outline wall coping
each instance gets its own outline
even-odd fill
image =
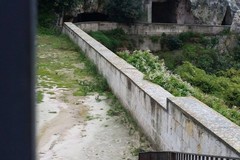
[[[170,97],[166,100],[169,101],[166,103],[172,103],[176,105],[174,106],[178,108],[196,123],[200,125],[216,136],[221,141],[222,141],[237,152],[239,155],[240,149],[240,127],[208,106],[194,97]]]
[[[115,22],[103,21],[88,21],[86,22],[80,22],[74,23],[75,25],[82,24],[92,24],[96,23],[94,24],[104,23],[115,24],[119,24],[128,26],[141,25],[158,25],[162,26],[160,25],[169,26],[191,26],[206,27],[214,27],[225,28],[229,28],[232,26],[230,25],[215,25],[199,24],[185,24],[169,23],[155,23],[141,22],[137,22],[133,24],[128,24]]]
[[[66,27],[72,30],[81,37],[84,38],[85,42],[92,46],[94,50],[95,50],[100,53],[101,53],[102,57],[104,58],[122,73],[128,77],[134,84],[140,88],[147,94],[160,104],[160,106],[167,110],[167,100],[166,102],[167,97],[173,97],[173,95],[164,89],[160,86],[151,82],[144,80],[144,74],[139,71],[134,67],[118,56],[103,45],[90,36],[75,25],[74,24],[69,22],[65,22],[65,27]],[[161,95],[167,95],[159,97],[156,93],[164,93]]]
[[[143,79],[144,75],[134,67],[119,57],[100,43],[87,34],[75,25],[71,23],[65,23],[63,26],[73,31],[82,39],[87,43],[92,46],[94,50],[98,52],[104,58],[110,63],[118,70],[125,75],[135,84],[145,92],[150,97],[158,103],[159,103],[161,107],[165,108],[165,110],[169,112],[169,103],[173,103],[178,108],[185,114],[195,122],[207,130],[221,141],[232,149],[240,156],[240,127],[235,124],[220,114],[218,113],[208,106],[200,101],[192,97],[175,97],[170,93],[164,89],[160,86],[152,83]],[[157,96],[162,93],[166,94],[163,96]]]

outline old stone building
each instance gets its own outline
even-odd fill
[[[190,24],[199,24],[220,25],[231,25],[235,12],[240,9],[240,1],[236,0],[144,0],[144,6],[146,14],[146,18],[145,21],[151,23],[167,23]]]

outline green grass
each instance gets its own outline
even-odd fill
[[[39,81],[38,82],[38,87],[51,88],[55,87],[60,88],[69,88],[74,90],[73,96],[84,96],[89,93],[98,92],[100,93],[109,90],[106,80],[98,73],[96,67],[92,62],[88,60],[79,48],[67,37],[65,35],[55,34],[55,32],[51,33],[48,29],[48,32],[39,31],[37,38],[38,45],[37,46],[38,53],[37,60],[37,73]],[[80,68],[73,65],[82,63],[84,67]]]
[[[135,131],[139,130],[138,126],[136,122],[129,112],[125,109],[117,98],[117,97],[112,94],[113,93],[108,93],[107,96],[110,102],[110,104],[111,108],[107,111],[107,115],[112,117],[116,116],[120,117],[120,122],[122,123],[129,128],[129,134],[131,135],[135,133]]]
[[[98,72],[95,65],[90,61],[86,58],[82,51],[65,36],[44,31],[45,32],[39,32],[37,38],[38,42],[37,71],[37,75],[39,80],[37,86],[40,88],[51,88],[55,87],[62,88],[67,88],[73,90],[73,96],[85,96],[89,94],[97,92],[101,94],[107,95],[111,108],[107,113],[110,116],[118,116],[121,123],[125,124],[129,129],[129,134],[133,134],[138,128],[136,123],[130,114],[130,113],[125,110],[117,99],[111,92],[106,81]],[[98,118],[90,115],[86,115],[86,120],[90,121]],[[78,68],[74,64],[82,63],[84,67]],[[69,100],[64,96],[60,97],[66,102]],[[102,101],[98,98],[96,98],[97,101]],[[53,94],[50,91],[49,94]],[[107,125],[104,127],[108,127]]]
[[[121,29],[112,29],[114,30],[106,31],[101,31],[89,32],[89,35],[93,37],[95,39],[114,52],[118,50],[116,49],[123,48],[132,48],[133,44],[128,35]]]
[[[37,99],[37,103],[39,103],[43,102],[43,98],[44,96],[42,91],[37,91],[37,97],[36,95]]]

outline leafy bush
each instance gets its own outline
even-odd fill
[[[166,48],[171,51],[174,50],[180,49],[181,48],[183,43],[182,42],[178,37],[178,36],[171,35],[167,35],[164,33],[163,33],[160,40],[161,45],[163,49]]]
[[[240,126],[240,112],[235,108],[229,108],[223,100],[215,96],[209,94],[205,94],[197,88],[193,88],[189,83],[183,81],[179,76],[172,73],[165,68],[164,62],[158,59],[158,57],[154,56],[147,51],[135,51],[131,54],[128,52],[119,52],[118,54],[129,63],[136,67],[138,69],[145,74],[145,78],[161,86],[176,96],[186,96],[190,95],[194,96],[214,109]],[[213,89],[218,93],[223,91],[227,88],[231,88],[231,81],[227,80],[227,78],[221,77],[211,77],[211,75],[207,75],[206,72],[195,67],[191,63],[185,62],[182,71],[179,67],[178,72],[181,72],[182,76],[186,79],[190,79],[191,83],[196,83],[197,86],[204,88],[207,92],[214,93]],[[238,105],[240,101],[239,98],[240,96],[239,89],[236,89],[231,92],[225,100],[229,103],[233,104],[234,103]],[[225,93],[220,96],[224,98]],[[240,88],[240,86],[236,87],[233,88]],[[229,90],[226,91],[229,92]]]
[[[204,93],[207,93],[212,94],[219,98],[222,98],[230,107],[235,106],[240,106],[240,83],[236,83],[230,79],[222,76],[218,77],[214,75],[210,75],[205,72],[205,71],[198,68],[194,66],[190,63],[188,62],[184,62],[184,64],[176,68],[176,73],[180,75],[182,79],[201,89]]]
[[[83,2],[81,1],[83,0],[50,0],[52,1],[46,0],[38,0],[38,9],[39,13],[38,20],[40,26],[45,27],[54,27],[56,26],[58,17],[64,18],[64,17],[67,12],[71,12],[72,10],[73,9]],[[60,25],[62,25],[61,23]]]
[[[122,29],[113,29],[115,30],[105,31],[100,31],[90,32],[89,34],[94,38],[100,42],[108,48],[113,51],[116,51],[118,47],[119,48],[127,46],[125,47],[130,47],[131,45],[129,38],[126,34]]]
[[[113,39],[112,39],[106,35],[104,33],[100,31],[95,31],[97,32],[90,32],[89,34],[95,39],[111,50],[115,50],[116,48],[119,44],[119,42],[117,40]]]
[[[142,17],[143,14],[142,1],[136,0],[109,0],[106,4],[105,9],[111,20],[119,22],[130,23],[134,22]]]
[[[181,41],[185,43],[186,42],[191,42],[193,37],[197,36],[196,35],[196,33],[190,32],[184,32],[179,34],[179,38]]]
[[[164,88],[169,91],[173,94],[177,96],[185,96],[190,95],[191,91],[191,87],[186,83],[182,81],[181,80],[178,76],[173,74],[166,69],[163,61],[160,61],[157,56],[154,56],[147,51],[134,51],[131,55],[127,52],[118,52],[118,55],[134,66],[142,72],[146,74],[145,78],[151,81],[160,85]]]
[[[217,59],[217,55],[215,51],[215,50],[208,48],[210,49],[205,48],[198,44],[188,44],[184,45],[182,50],[184,58],[184,61],[188,61],[192,63],[198,67],[208,72],[214,72],[216,67],[215,67],[217,62],[216,59]]]
[[[160,37],[158,36],[150,36],[150,41],[151,39],[152,43],[158,43],[160,39]]]

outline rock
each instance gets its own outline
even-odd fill
[[[57,114],[57,112],[55,111],[50,111],[47,113],[53,114]]]
[[[240,1],[238,0],[174,0],[176,1],[170,0],[145,0],[145,5],[148,5],[152,3],[152,5],[156,5],[156,6],[151,8],[161,8],[161,6],[168,4],[170,11],[164,10],[166,11],[162,10],[159,9],[159,12],[163,12],[163,14],[166,14],[168,21],[171,21],[171,23],[186,24],[197,24],[218,25],[231,25],[232,23],[233,18],[236,11],[240,9]],[[154,17],[158,16],[155,12],[155,15],[147,16],[150,17]],[[155,22],[166,23],[164,22],[160,22],[163,20],[158,20]],[[148,10],[147,14],[152,14],[152,12]],[[149,7],[145,7],[147,8],[149,9]],[[174,21],[176,18],[176,22]],[[147,20],[150,21],[151,23],[151,20]]]
[[[226,13],[228,4],[226,0],[210,0],[212,1],[206,0],[189,0],[191,7],[191,11],[195,20],[194,20],[196,24],[202,24],[217,25],[221,25]]]
[[[230,32],[231,30],[231,32],[240,33],[240,10],[238,10],[235,14],[232,25],[231,26]]]
[[[191,12],[195,20],[194,21],[195,23],[200,24],[220,25],[231,25],[232,23],[233,18],[236,11],[240,9],[240,2],[236,0],[190,0],[189,1],[191,8]],[[179,0],[181,1],[183,0]]]

